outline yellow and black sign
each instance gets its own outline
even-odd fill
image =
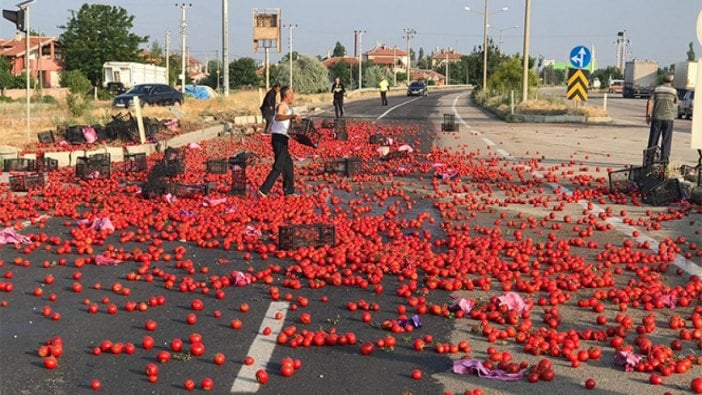
[[[577,101],[587,101],[588,97],[589,77],[589,71],[582,69],[577,69],[569,68],[567,90],[567,99]]]

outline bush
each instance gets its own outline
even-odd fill
[[[378,86],[384,76],[388,81],[392,81],[393,77],[392,72],[385,67],[374,65],[369,67],[363,71],[364,77],[364,82],[363,86],[367,88],[373,88]]]
[[[69,93],[66,97],[66,101],[69,111],[73,116],[78,117],[84,113],[87,108],[87,103],[82,96],[74,93]]]
[[[293,87],[297,92],[309,94],[314,93],[319,93],[328,91],[330,87],[328,79],[328,71],[318,58],[299,55],[293,62]],[[290,71],[288,58],[284,58],[286,61],[279,66],[274,81],[278,81],[283,85],[289,85],[289,73]]]
[[[63,71],[61,74],[61,85],[69,89],[70,93],[83,96],[84,95],[91,91],[92,85],[90,81],[78,70],[73,70],[69,71]]]
[[[6,96],[0,96],[0,103],[11,103],[15,101],[11,98]]]

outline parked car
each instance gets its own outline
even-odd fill
[[[679,119],[686,117],[687,119],[691,119],[693,110],[694,99],[694,95],[695,91],[686,91],[685,95],[678,105],[678,113],[677,115]]]
[[[115,107],[130,107],[134,105],[134,97],[138,97],[143,108],[152,105],[179,105],[183,103],[183,96],[181,92],[166,84],[140,84],[135,86],[126,92],[115,97],[112,104]]]
[[[420,81],[413,81],[408,87],[407,92],[407,96],[427,96],[428,94],[428,90],[427,86],[424,82]]]
[[[609,86],[608,92],[611,93],[617,93],[619,94],[623,93],[624,81],[622,80],[612,80]]]

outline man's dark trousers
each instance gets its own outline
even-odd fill
[[[672,142],[673,124],[673,120],[661,120],[653,119],[652,118],[648,143],[648,149],[658,145],[659,141],[662,135],[662,140],[661,161],[668,162],[670,154]]]
[[[288,137],[277,133],[272,133],[272,146],[275,156],[273,167],[260,189],[264,194],[268,194],[272,188],[280,174],[282,173],[283,177],[283,190],[285,195],[294,194],[294,172],[293,163],[288,151]]]

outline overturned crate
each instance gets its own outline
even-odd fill
[[[401,151],[397,150],[399,151],[393,151],[389,152],[382,157],[381,158],[382,161],[389,161],[401,159],[406,158],[410,155],[408,151]]]
[[[246,175],[246,171],[248,159],[246,153],[243,153],[228,159],[228,164],[232,174],[230,193],[234,195],[244,195],[246,192],[247,182]]]
[[[206,172],[210,174],[226,174],[228,167],[228,163],[227,159],[210,159],[206,161]]]
[[[30,172],[35,170],[36,168],[35,160],[27,158],[9,158],[3,160],[3,168],[4,172]]]
[[[185,173],[185,151],[183,150],[171,147],[168,147],[164,152],[164,156],[160,164],[161,170],[164,174],[164,176],[172,177],[181,174]]]
[[[335,122],[334,127],[334,131],[335,139],[339,141],[347,141],[348,139],[348,135],[346,125],[346,120],[342,119],[339,119]]]
[[[173,183],[169,183],[167,189],[168,193],[170,193],[174,196],[180,198],[195,198],[205,196],[207,196],[213,187],[211,184],[193,184]]]
[[[679,180],[675,178],[672,178],[661,182],[646,191],[644,201],[655,206],[661,206],[670,204],[682,200],[682,192]]]
[[[350,158],[344,158],[324,163],[324,172],[331,174],[341,174],[347,177],[352,176],[360,172],[361,162],[359,158],[352,157]]]
[[[131,154],[125,154],[124,159],[122,164],[122,168],[123,172],[128,173],[138,173],[146,171],[148,167],[147,162],[147,158],[145,153],[133,153]]]
[[[388,139],[383,135],[379,133],[378,133],[371,135],[369,138],[369,144],[376,145],[387,145],[388,143]]]
[[[645,192],[657,185],[665,179],[666,164],[662,163],[656,163],[647,167],[641,166],[636,166],[609,172],[609,184],[610,192],[627,192],[638,191]]]
[[[41,157],[36,159],[35,164],[35,168],[36,172],[42,173],[46,172],[50,172],[58,170],[58,160],[56,159],[45,157]]]
[[[75,176],[83,180],[102,179],[111,178],[111,161],[109,152],[103,154],[96,154],[85,157],[78,157],[75,168]]]
[[[459,131],[459,127],[455,122],[455,115],[453,114],[444,114],[443,117],[443,122],[441,126],[441,130],[445,132],[454,132]]]
[[[279,227],[279,239],[278,248],[281,250],[292,250],[304,247],[313,247],[318,248],[324,246],[334,246],[336,243],[335,227],[333,225],[319,224],[304,224],[300,225],[288,225]]]
[[[55,136],[53,131],[46,131],[44,132],[39,132],[37,135],[38,142],[41,144],[54,144],[56,141]]]
[[[321,140],[321,135],[316,129],[312,120],[305,118],[301,122],[297,123],[292,123],[291,129],[289,133],[291,137],[299,143],[310,147],[317,148]]]
[[[10,190],[14,192],[27,192],[33,189],[40,188],[44,187],[44,175],[39,173],[32,173],[30,174],[26,174],[11,176],[9,180],[10,182]]]

